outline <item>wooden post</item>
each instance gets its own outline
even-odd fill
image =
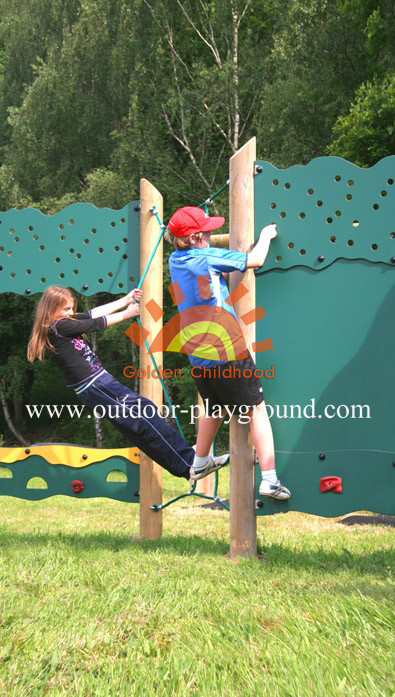
[[[240,424],[235,416],[231,419],[230,430],[230,458],[231,464],[230,487],[230,558],[256,556],[256,523],[254,493],[254,473],[253,450],[249,434],[249,424]],[[252,138],[230,159],[230,248],[246,252],[254,242],[254,165],[256,158],[256,139]],[[236,303],[236,314],[239,322],[241,315],[255,308],[255,276],[253,270],[248,270],[243,274],[236,272],[231,273],[230,289],[231,291],[242,281],[250,292]],[[247,346],[253,357],[252,344],[255,339],[255,324],[242,325]]]
[[[140,535],[145,538],[156,539],[162,535],[162,511],[156,512],[151,510],[151,505],[162,503],[162,468],[143,453],[141,453],[140,462]],[[155,245],[160,231],[157,219],[150,210],[155,204],[161,221],[163,218],[163,197],[147,179],[141,179],[140,185],[140,277],[141,277]],[[145,307],[147,302],[152,299],[162,308],[163,302],[163,242],[161,242],[154,257],[142,288],[144,294],[140,319],[144,328],[150,332],[148,339],[149,344],[164,325],[161,317],[156,323]],[[140,379],[140,394],[151,400],[158,406],[162,404],[163,396],[160,380],[147,377]],[[153,366],[145,343],[140,348],[140,369],[147,371],[148,366]],[[164,355],[160,352],[154,354],[155,359],[158,366],[162,365]]]

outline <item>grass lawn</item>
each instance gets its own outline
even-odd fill
[[[336,521],[294,513],[258,518],[259,559],[229,561],[229,513],[203,509],[198,498],[183,499],[163,512],[164,536],[155,542],[138,540],[139,506],[102,499],[76,501],[62,496],[35,503],[3,497],[0,539],[1,608],[0,613],[0,694],[9,697],[41,696],[118,697],[138,695],[243,697],[257,695],[274,697],[391,696],[395,694],[395,565],[394,552],[395,528],[379,526],[343,526]],[[165,499],[180,489],[179,482],[165,474]],[[220,495],[228,496],[228,473],[222,476]]]

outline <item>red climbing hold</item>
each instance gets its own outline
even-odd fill
[[[341,494],[343,490],[342,487],[342,478],[335,476],[328,476],[320,479],[320,492],[323,493],[330,491],[335,492],[333,493]]]
[[[73,493],[75,493],[77,494],[84,490],[84,483],[81,481],[77,480],[73,480],[71,486]]]

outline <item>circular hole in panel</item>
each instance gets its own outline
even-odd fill
[[[38,236],[39,235],[34,235],[33,238],[36,242],[39,238],[38,237]]]
[[[125,223],[126,222],[125,218],[121,218],[120,221],[121,223]]]
[[[56,263],[60,263],[61,259],[58,257],[56,257],[55,260]]]
[[[311,188],[310,187],[307,191],[308,195],[312,195],[314,192],[315,191]]]
[[[61,230],[65,229],[64,228],[64,225],[63,224],[59,224],[58,228]]]
[[[108,278],[112,278],[113,277],[113,273],[111,272],[110,271],[107,275]]]
[[[123,243],[127,244],[127,240],[128,242],[127,238],[122,238]]]
[[[128,257],[127,254],[123,254],[122,257],[124,260],[127,260]]]
[[[337,242],[336,241],[336,236],[331,236],[330,238],[330,242],[333,243]]]
[[[42,251],[45,249],[44,245],[40,245],[39,249]]]
[[[279,182],[277,179],[273,179],[272,184],[275,186],[277,186]]]
[[[327,223],[330,224],[333,222],[333,219],[330,217],[327,218]]]
[[[99,247],[98,250],[99,253],[103,253],[103,248],[101,247]]]
[[[119,249],[119,246],[115,246],[114,249],[114,251],[119,251],[120,247]]]
[[[3,269],[2,265],[1,267],[0,265],[0,271],[4,270]]]
[[[84,243],[87,244],[89,244],[89,239],[84,239]]]
[[[118,283],[118,287],[121,288],[123,288],[124,283],[123,285],[123,283]]]
[[[352,200],[352,196],[351,194],[347,194],[345,198],[346,198],[347,201],[351,201]]]
[[[306,250],[302,249],[300,249],[299,252],[300,255],[302,256],[306,254]]]
[[[81,254],[79,253],[77,253],[76,256],[76,258],[80,259],[81,258]]]
[[[288,248],[291,249],[293,249],[295,245],[294,244],[293,242],[289,242],[288,244]]]
[[[69,253],[74,253],[75,249],[74,251],[74,248],[70,248],[69,251]]]
[[[29,275],[31,274],[31,269],[26,269],[26,274]]]
[[[336,183],[337,182],[341,181],[341,177],[340,175],[336,175],[334,179],[335,179]]]
[[[354,220],[352,224],[355,228],[359,227],[359,223],[360,224],[358,220]]]
[[[387,180],[388,185],[392,185],[394,181],[392,178],[391,178]]]
[[[11,272],[10,276],[11,278],[15,278],[15,274],[16,276],[15,272]]]
[[[286,216],[286,212],[282,211],[280,214],[280,218],[284,219]]]
[[[338,211],[335,211],[335,215],[336,217],[340,217],[342,214],[340,210],[336,210]]]
[[[288,182],[286,182],[284,186],[285,189],[289,189],[291,188],[291,184]]]
[[[113,221],[110,223],[111,227],[115,227],[116,223]]]
[[[272,202],[270,205],[270,207],[271,209],[275,209],[277,207],[276,203]]]
[[[7,254],[8,257],[11,257],[13,255],[12,251],[8,251]]]
[[[299,218],[301,219],[304,219],[305,218],[305,214],[306,213],[302,212],[299,214]]]
[[[389,235],[391,239],[395,239],[395,232],[390,232],[390,235]]]
[[[379,204],[375,203],[375,205],[374,203],[372,207],[375,211],[379,210]]]
[[[91,231],[92,234],[95,234],[97,230],[95,229],[97,228],[92,228]]]
[[[275,257],[275,261],[277,262],[281,262],[282,261],[282,257],[278,255],[278,256]]]
[[[98,281],[99,284],[102,284],[103,283],[103,279],[99,278]]]
[[[347,243],[347,245],[351,247],[352,245],[353,247],[354,241],[352,240],[348,240]]]
[[[135,279],[134,276],[130,276],[129,279],[131,282],[134,282]]]
[[[354,181],[350,179],[351,180],[348,180],[347,184],[350,188],[351,187],[354,185]]]
[[[128,481],[127,477],[125,473],[119,470],[112,470],[107,474],[106,481],[109,482],[126,482]]]
[[[64,273],[60,273],[59,276],[59,277],[63,279],[65,276],[65,274]]]
[[[321,207],[323,204],[322,200],[317,200],[316,205],[319,207]]]
[[[384,197],[387,196],[387,192],[386,190],[382,190],[380,194],[383,198]]]
[[[19,237],[15,237],[14,240],[15,243],[19,242]]]
[[[78,275],[79,271],[76,269],[74,269],[73,272],[74,275]]]
[[[64,235],[61,235],[60,237],[61,241],[64,241],[66,239]]]
[[[40,279],[41,283],[45,283],[46,282],[46,278],[44,277],[43,277]]]
[[[374,243],[374,244],[371,245],[371,249],[374,251],[376,251],[378,249],[378,245]]]
[[[70,219],[69,222],[70,225],[73,225],[74,223],[74,219]]]
[[[29,225],[31,226],[28,226],[28,230],[31,231],[33,230],[33,226]]]
[[[2,246],[0,246],[0,252],[4,251],[4,247]]]
[[[0,478],[12,478],[13,476],[12,471],[8,468],[3,465],[0,465]]]

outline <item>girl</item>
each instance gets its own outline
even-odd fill
[[[27,351],[27,358],[31,362],[48,354],[58,367],[67,387],[73,389],[81,402],[91,408],[101,404],[104,408],[106,417],[118,428],[125,438],[174,475],[178,477],[191,478],[190,468],[194,460],[194,449],[159,416],[156,406],[150,401],[127,388],[106,371],[88,343],[86,335],[125,320],[139,316],[142,291],[136,288],[123,298],[95,308],[85,313],[76,313],[77,301],[69,289],[58,286],[49,286],[41,297],[36,309],[34,324]],[[197,478],[201,478],[227,463],[229,455],[209,459],[206,471]]]

